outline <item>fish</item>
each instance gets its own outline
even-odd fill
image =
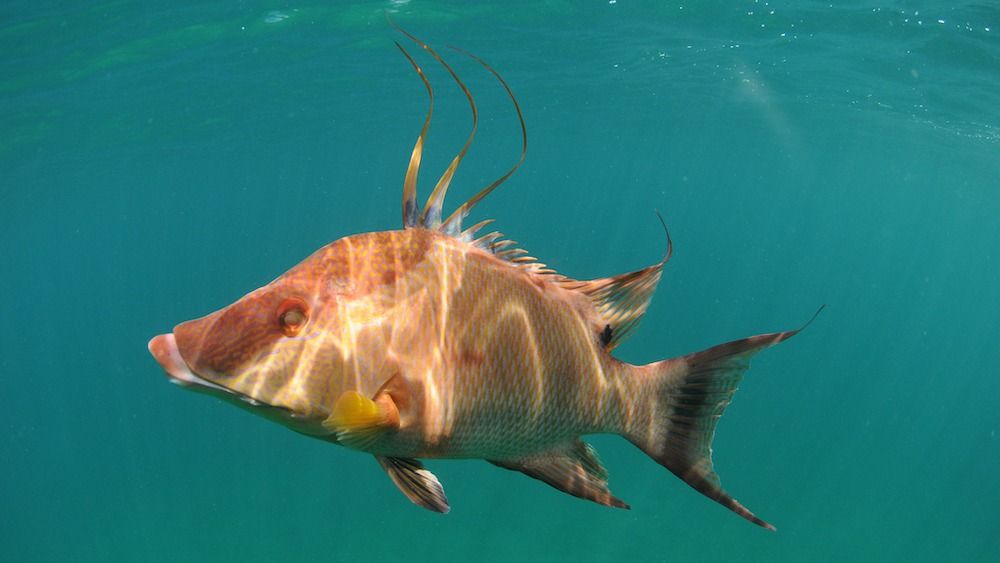
[[[511,168],[445,217],[442,211],[446,192],[475,135],[479,111],[469,90],[447,61],[424,42],[397,25],[396,29],[441,65],[463,92],[472,110],[472,132],[437,182],[422,208],[417,205],[418,170],[434,107],[434,91],[422,68],[399,41],[394,42],[425,86],[430,103],[403,179],[402,229],[349,235],[326,245],[270,283],[209,315],[182,323],[149,341],[148,349],[173,384],[222,399],[308,436],[374,456],[391,481],[414,505],[445,514],[451,508],[440,480],[420,461],[430,459],[478,459],[529,476],[570,495],[611,507],[630,508],[608,488],[608,472],[584,435],[619,434],[700,493],[760,527],[775,529],[723,490],[712,462],[712,441],[719,420],[755,354],[797,334],[803,328],[753,336],[674,358],[637,366],[615,358],[611,352],[637,329],[674,248],[664,222],[667,250],[657,263],[625,274],[579,281],[547,267],[497,230],[485,231],[490,219],[465,228],[463,222],[475,205],[510,177],[524,161],[528,139],[523,113],[510,86],[493,67],[477,56],[458,49],[494,75],[511,100],[521,126],[521,156]]]

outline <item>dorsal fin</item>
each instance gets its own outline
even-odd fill
[[[458,166],[467,152],[474,138],[478,123],[478,110],[470,91],[448,63],[432,48],[424,42],[400,27],[395,25],[397,30],[418,45],[433,57],[447,71],[466,97],[470,105],[473,123],[470,133],[462,147],[440,178],[425,205],[424,209],[419,218],[419,223],[428,228],[437,229],[441,226],[441,212],[445,196]],[[413,63],[422,79],[426,78],[418,66]],[[414,60],[407,55],[412,64]],[[424,83],[429,87],[429,83]],[[425,131],[421,131],[422,136]]]
[[[494,75],[504,88],[515,106],[522,132],[522,150],[519,159],[507,172],[471,197],[443,221],[441,217],[444,200],[456,170],[470,147],[478,125],[478,109],[469,90],[451,67],[440,55],[424,42],[397,25],[386,11],[386,17],[392,26],[428,53],[445,68],[466,97],[470,105],[473,120],[472,129],[466,141],[436,184],[421,213],[417,214],[416,193],[417,176],[420,164],[424,142],[433,112],[433,90],[422,69],[403,47],[396,43],[426,86],[430,100],[428,111],[413,150],[404,181],[403,198],[403,222],[405,228],[420,227],[436,230],[470,241],[477,229],[462,231],[462,220],[477,203],[510,177],[524,160],[527,148],[526,128],[520,107],[511,89],[497,71],[479,57],[456,48],[455,50],[473,59]]]
[[[648,307],[651,298],[661,277],[663,261],[639,270],[611,277],[586,281],[564,280],[559,283],[564,287],[581,292],[589,297],[604,322],[600,327],[602,340],[610,351],[624,340],[636,326]]]
[[[563,279],[558,282],[564,287],[587,295],[601,315],[602,323],[597,327],[600,339],[610,351],[623,341],[635,328],[648,307],[653,294],[661,278],[663,267],[672,255],[673,249],[672,241],[662,217],[657,213],[665,232],[667,240],[667,250],[663,258],[657,263],[641,269],[616,276],[585,281]]]
[[[463,231],[462,222],[475,205],[511,176],[524,161],[527,149],[527,135],[525,121],[519,104],[512,90],[500,74],[481,58],[460,49],[453,49],[473,59],[493,74],[503,87],[514,105],[522,132],[522,149],[518,160],[507,172],[472,196],[444,220],[441,219],[445,195],[459,164],[470,146],[475,134],[478,121],[478,110],[470,92],[455,72],[440,55],[424,42],[397,25],[386,11],[386,17],[392,26],[428,53],[444,67],[465,95],[472,111],[473,127],[465,143],[442,175],[421,212],[417,214],[416,185],[423,147],[433,111],[434,97],[432,88],[422,69],[403,47],[396,43],[425,85],[430,99],[428,111],[411,156],[404,183],[403,196],[403,220],[405,228],[420,227],[437,230],[490,252],[517,267],[533,274],[546,276],[550,281],[587,295],[604,320],[597,329],[602,342],[610,349],[618,345],[632,331],[647,308],[661,275],[662,267],[670,257],[672,246],[667,232],[668,250],[666,256],[658,263],[640,270],[612,277],[585,281],[577,281],[560,275],[515,245],[514,241],[502,240],[503,234],[496,231],[477,237],[477,232],[492,221],[483,221]]]
[[[426,76],[420,66],[398,42],[394,42],[399,49],[411,64],[425,86],[429,97],[429,104],[427,113],[417,140],[412,151],[404,181],[402,205],[403,222],[404,228],[416,226],[418,217],[416,199],[417,195],[416,190],[417,179],[422,156],[423,144],[427,134],[433,113],[434,105],[434,97],[433,90]]]
[[[507,83],[495,69],[479,57],[453,46],[452,48],[474,59],[494,75],[503,87],[514,105],[521,129],[522,137],[522,149],[518,160],[506,173],[484,188],[464,203],[445,220],[443,227],[444,231],[453,233],[461,230],[461,223],[475,205],[516,172],[525,159],[527,148],[527,136],[526,127],[523,115],[516,97]]]

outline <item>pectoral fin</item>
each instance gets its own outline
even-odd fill
[[[338,442],[346,446],[363,450],[378,438],[385,431],[399,428],[399,412],[391,396],[387,393],[377,393],[374,399],[370,399],[354,391],[348,391],[339,397],[330,415],[322,424],[326,429],[336,434]]]
[[[515,460],[489,460],[493,464],[510,470],[519,471],[531,477],[542,481],[555,488],[574,496],[608,506],[628,509],[629,505],[612,495],[607,486],[607,472],[591,446],[578,439],[562,447]]]
[[[404,495],[415,504],[432,511],[442,513],[448,513],[450,508],[442,486],[436,476],[424,467],[419,461],[414,459],[379,456],[375,456],[377,461]]]

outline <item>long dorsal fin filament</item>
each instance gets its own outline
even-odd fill
[[[597,328],[600,342],[609,349],[613,349],[628,337],[635,328],[648,307],[653,294],[661,278],[663,267],[671,257],[673,252],[673,244],[663,217],[657,212],[667,240],[667,249],[662,259],[657,263],[642,269],[611,277],[584,281],[564,279],[559,282],[564,287],[578,291],[589,297],[594,306],[600,314],[602,323]]]
[[[428,110],[420,132],[414,146],[405,176],[402,205],[403,223],[405,228],[414,227],[417,223],[416,185],[422,154],[423,146],[429,127],[433,113],[434,105],[434,97],[433,90],[428,79],[419,65],[399,42],[394,41],[395,44],[411,64],[427,89],[429,100]]]
[[[472,114],[473,123],[471,131],[464,144],[440,178],[428,199],[419,218],[419,223],[427,228],[436,229],[441,225],[441,211],[447,190],[458,167],[472,143],[478,124],[478,110],[470,91],[450,65],[429,45],[396,24],[390,20],[393,26],[400,32],[423,49],[445,68],[452,78],[460,88],[468,100]],[[421,71],[421,78],[427,80]]]
[[[478,229],[462,230],[462,221],[477,203],[510,177],[519,167],[525,158],[527,147],[527,133],[522,111],[510,87],[495,69],[479,57],[460,49],[452,48],[473,59],[494,75],[504,88],[514,105],[521,128],[522,148],[518,161],[505,173],[456,209],[446,220],[442,222],[442,210],[446,194],[459,165],[469,150],[478,127],[478,109],[470,91],[451,66],[430,46],[392,21],[387,12],[386,18],[394,28],[428,53],[446,70],[465,95],[469,103],[472,115],[472,128],[464,144],[439,179],[421,212],[417,215],[417,178],[425,140],[433,112],[434,102],[433,90],[423,70],[403,47],[397,42],[397,46],[411,64],[423,82],[428,92],[429,105],[427,114],[411,155],[403,186],[403,223],[406,228],[418,226],[436,230],[471,241]]]
[[[517,161],[506,173],[484,188],[464,203],[445,220],[443,230],[447,232],[458,232],[461,228],[461,222],[476,204],[515,173],[525,159],[527,150],[527,136],[526,127],[522,111],[516,97],[507,83],[494,68],[479,57],[456,47],[451,48],[470,57],[479,63],[495,76],[507,93],[513,104],[520,124],[522,136],[522,149]]]

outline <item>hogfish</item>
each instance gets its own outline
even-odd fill
[[[497,231],[481,234],[490,220],[463,229],[463,221],[475,205],[514,173],[525,158],[527,134],[520,106],[506,81],[485,61],[465,52],[495,76],[512,101],[521,125],[522,155],[509,171],[443,218],[442,209],[448,187],[473,138],[478,114],[472,95],[450,65],[426,43],[398,29],[445,68],[467,98],[473,113],[472,133],[439,180],[421,210],[417,205],[417,177],[435,95],[421,67],[399,42],[395,43],[426,86],[430,102],[403,181],[403,229],[346,236],[325,246],[281,276],[217,312],[181,324],[149,341],[149,350],[174,383],[227,400],[304,434],[372,455],[397,487],[415,504],[442,513],[451,510],[440,481],[418,460],[430,458],[478,458],[539,480],[566,493],[607,506],[630,508],[608,490],[608,473],[583,435],[609,433],[621,435],[699,492],[759,526],[775,529],[725,492],[713,467],[711,444],[718,421],[755,353],[795,335],[800,329],[748,337],[680,357],[637,366],[616,359],[611,352],[633,332],[647,308],[672,249],[668,233],[665,256],[652,266],[612,277],[581,281],[561,275],[530,256]]]

